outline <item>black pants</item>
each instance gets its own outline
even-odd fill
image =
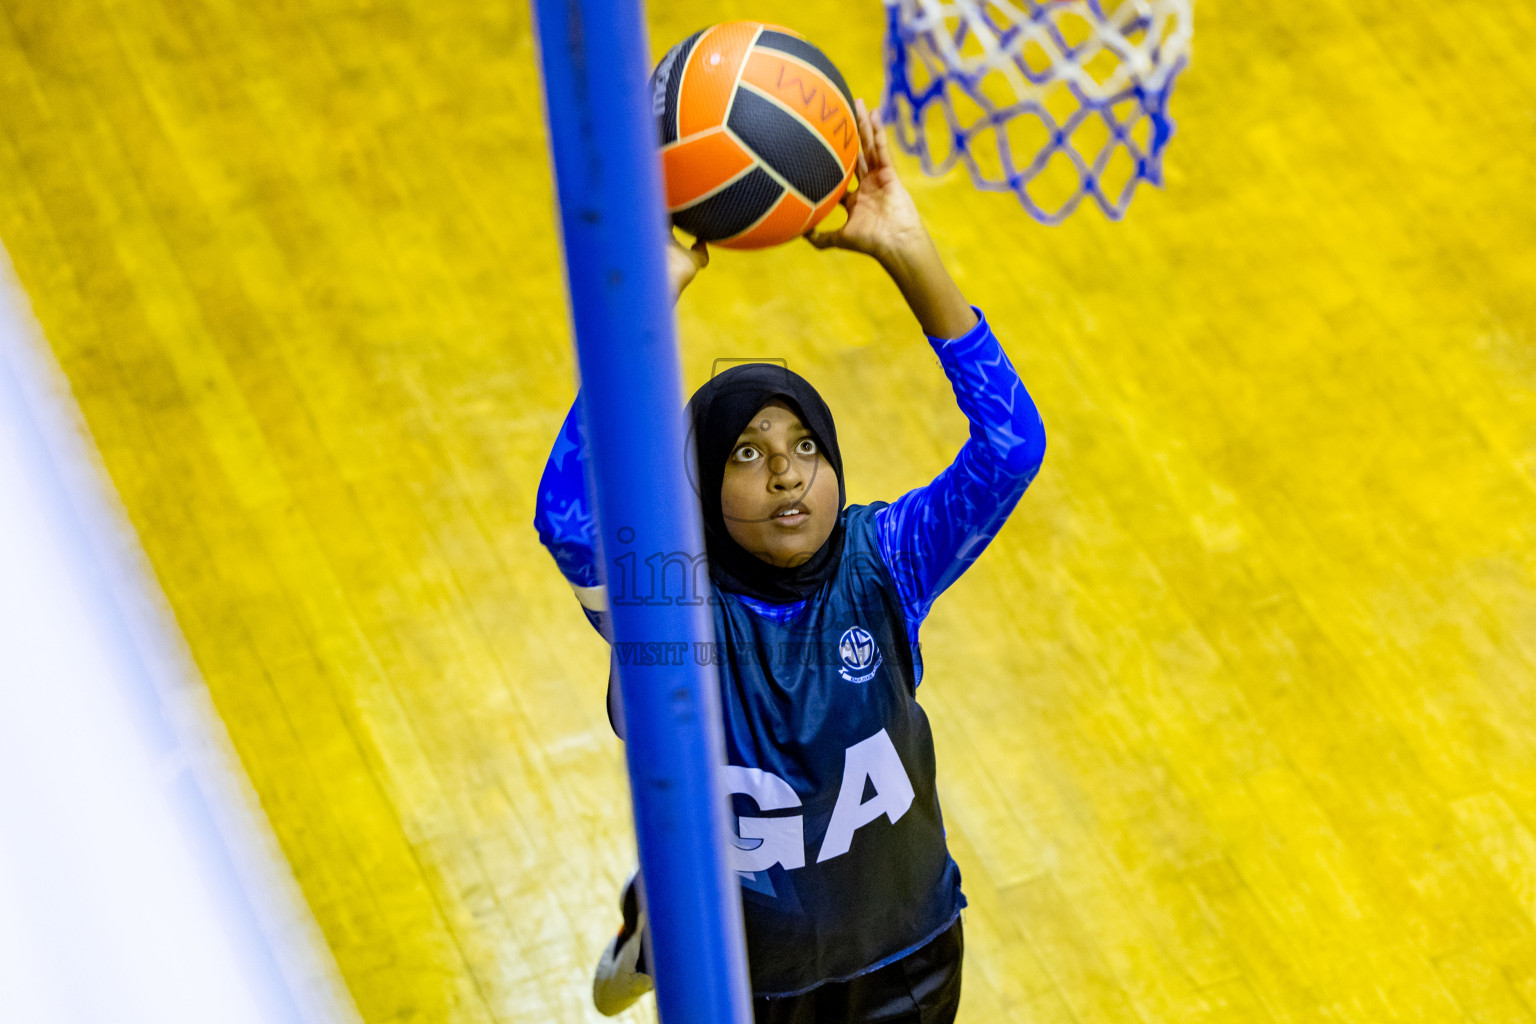
[[[901,960],[846,982],[825,984],[803,995],[780,998],[758,998],[754,1000],[755,1024],[953,1024],[960,1000],[963,936],[961,923],[958,919],[951,928]]]

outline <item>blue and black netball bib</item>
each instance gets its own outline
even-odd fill
[[[880,503],[845,511],[846,543],[840,570],[791,622],[777,622],[755,612],[737,596],[716,590],[714,611],[728,762],[726,773],[738,833],[731,860],[741,879],[752,986],[755,995],[791,995],[881,966],[921,946],[952,924],[964,903],[958,869],[947,850],[936,791],[933,743],[927,717],[915,700],[915,663],[896,590],[876,545],[874,514]]]

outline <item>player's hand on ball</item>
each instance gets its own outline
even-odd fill
[[[848,214],[846,223],[836,230],[819,233],[807,233],[805,237],[818,249],[839,248],[869,254],[883,261],[921,242],[927,235],[912,198],[899,179],[892,162],[886,132],[860,99],[855,103],[861,142],[858,189],[845,194],[842,203]]]
[[[709,253],[705,241],[701,239],[695,241],[691,248],[685,248],[674,235],[669,232],[666,247],[667,270],[670,288],[675,303],[684,289],[709,262]]]

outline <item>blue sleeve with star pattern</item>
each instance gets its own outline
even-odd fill
[[[912,638],[937,597],[973,563],[999,530],[1039,470],[1044,455],[1045,433],[1037,408],[978,308],[977,324],[962,337],[950,340],[929,338],[950,381],[960,409],[970,423],[970,435],[953,462],[930,483],[908,492],[876,513],[878,543],[900,597]]]
[[[580,399],[579,394],[559,432],[539,485],[534,522],[540,540],[553,556],[562,574],[575,592],[590,622],[606,640],[610,637],[606,597],[599,577],[594,537],[594,519],[586,480],[586,451],[580,424]]]

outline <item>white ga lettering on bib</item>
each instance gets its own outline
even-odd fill
[[[911,782],[885,729],[847,749],[839,795],[816,861],[820,863],[849,852],[854,832],[884,815],[893,825],[908,811],[915,797]],[[790,870],[806,866],[803,814],[769,818],[741,815],[730,856],[732,870],[752,874],[778,865]],[[762,811],[783,810],[801,806],[801,801],[788,782],[765,770],[727,765],[723,776],[730,794],[750,797]],[[868,782],[876,791],[868,801],[861,800]]]

